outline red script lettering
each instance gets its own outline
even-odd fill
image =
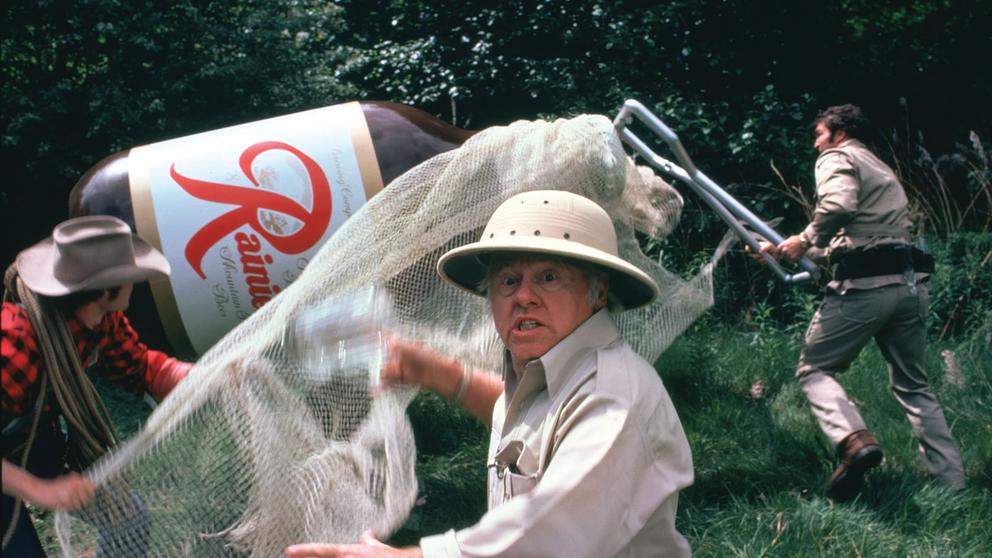
[[[283,142],[269,141],[251,145],[239,156],[240,169],[256,188],[249,188],[200,180],[184,176],[177,171],[174,163],[170,169],[170,175],[184,190],[193,196],[208,201],[238,206],[208,223],[195,233],[185,248],[186,259],[201,278],[207,279],[202,269],[202,260],[208,250],[223,238],[243,225],[248,225],[268,241],[276,249],[287,254],[298,254],[313,246],[323,235],[330,221],[332,205],[331,194],[326,176],[315,161],[297,148]],[[307,171],[313,193],[313,207],[309,211],[293,199],[277,193],[261,189],[251,167],[256,157],[270,150],[285,150],[301,161]],[[302,227],[291,236],[276,236],[263,228],[258,219],[260,209],[280,212],[304,223]]]

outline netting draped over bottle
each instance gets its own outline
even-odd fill
[[[481,131],[458,149],[440,155],[403,174],[352,216],[321,250],[295,282],[217,343],[198,363],[190,375],[153,413],[142,432],[86,473],[98,483],[98,497],[78,514],[56,514],[57,530],[65,555],[99,546],[111,556],[279,556],[289,544],[312,541],[353,542],[368,528],[385,537],[403,524],[417,496],[414,437],[404,411],[416,392],[412,389],[390,389],[371,397],[368,373],[316,375],[307,371],[287,342],[287,327],[308,309],[376,285],[392,299],[392,329],[482,369],[496,370],[502,351],[483,298],[464,293],[438,279],[434,267],[440,254],[477,239],[491,214],[507,197],[526,190],[551,189],[574,191],[599,203],[614,218],[622,257],[652,275],[662,290],[657,303],[614,316],[624,337],[651,362],[712,303],[711,263],[690,281],[684,281],[641,253],[634,229],[658,239],[673,230],[683,205],[679,194],[647,168],[637,166],[625,154],[609,120],[599,115],[553,121],[522,121]]]

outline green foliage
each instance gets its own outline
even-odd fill
[[[421,537],[442,532],[451,528],[461,528],[473,525],[485,511],[486,470],[485,466],[488,444],[488,429],[472,417],[447,403],[435,394],[421,392],[410,406],[408,413],[414,429],[418,455],[417,475],[418,485],[418,498],[404,527],[394,535],[391,542],[398,545],[415,544]]]
[[[992,512],[988,498],[980,492],[951,493],[915,482],[896,482],[874,483],[875,496],[847,505],[836,505],[827,500],[791,491],[775,493],[758,502],[735,498],[723,506],[687,509],[684,514],[686,527],[703,536],[693,548],[695,556],[780,557],[883,556],[984,556],[991,541],[982,524],[984,515]]]
[[[988,49],[992,5],[943,2],[877,5],[854,1],[821,5],[787,2],[758,7],[746,2],[719,0],[659,3],[537,0],[503,2],[412,0],[372,3],[347,0],[334,4],[312,0],[183,2],[90,0],[79,2],[4,3],[0,75],[0,110],[4,116],[1,163],[8,176],[0,197],[5,231],[4,262],[63,217],[66,191],[88,167],[114,150],[358,97],[411,103],[465,127],[484,127],[523,118],[563,116],[583,112],[613,115],[625,98],[639,98],[657,111],[678,132],[700,168],[765,218],[782,215],[789,231],[804,218],[794,199],[769,190],[778,181],[809,194],[812,159],[807,124],[817,109],[838,102],[858,102],[892,135],[924,145],[909,133],[908,103],[926,108],[913,114],[913,129],[927,130],[927,146],[939,170],[952,167],[988,184],[988,165],[973,157],[956,166],[949,147],[969,129],[982,138],[990,134],[992,81],[987,74],[949,71]],[[690,194],[679,245],[688,250],[712,246],[725,227]],[[969,198],[954,201],[964,212]]]
[[[910,129],[907,116],[907,127],[905,131],[893,130],[887,147],[897,173],[911,200],[911,208],[919,233],[943,237],[961,230],[992,232],[992,165],[979,135],[971,130],[968,143],[955,142],[953,150],[935,158],[924,144],[922,131]]]
[[[967,344],[944,343],[927,350],[930,381],[960,446],[968,474],[969,488],[954,494],[926,481],[913,436],[901,410],[888,390],[884,359],[874,347],[868,349],[840,379],[856,401],[887,454],[881,467],[868,476],[866,492],[854,503],[837,504],[823,497],[822,489],[835,463],[833,450],[823,437],[794,378],[800,333],[783,334],[758,322],[753,330],[720,326],[695,326],[660,358],[659,369],[678,410],[693,449],[696,482],[682,494],[677,522],[698,556],[980,556],[992,546],[992,535],[985,526],[992,509],[990,466],[992,462],[992,415],[988,410],[992,397],[992,346],[983,338]],[[964,379],[960,386],[952,382],[941,353],[956,352]],[[754,336],[763,338],[756,346]]]
[[[191,2],[89,0],[77,2],[4,2],[3,9],[2,53],[0,57],[0,111],[3,115],[0,162],[6,174],[0,200],[3,209],[4,267],[22,247],[50,233],[53,223],[65,218],[69,189],[88,167],[115,151],[164,139],[332,103],[353,94],[353,89],[333,78],[332,70],[341,60],[330,44],[341,25],[338,8],[316,0],[285,2]]]
[[[955,233],[944,239],[938,239],[931,244],[935,258],[935,272],[932,277],[931,291],[933,315],[930,325],[931,332],[942,338],[960,335],[967,332],[976,332],[989,327],[992,310],[992,231],[979,234]]]
[[[780,332],[762,310],[747,328],[733,328],[704,320],[690,329],[659,360],[657,367],[679,413],[693,452],[695,483],[681,495],[677,526],[688,537],[696,556],[981,556],[992,544],[987,524],[992,508],[992,320],[963,341],[939,342],[928,348],[926,363],[931,383],[961,449],[968,475],[969,488],[953,494],[926,481],[912,432],[888,388],[883,358],[872,346],[840,378],[884,447],[887,456],[881,467],[868,476],[866,493],[854,503],[837,504],[823,498],[821,490],[834,465],[833,451],[820,432],[794,377],[802,331]],[[406,524],[390,541],[396,544],[413,544],[422,536],[471,525],[484,513],[487,429],[433,394],[420,394],[408,410],[418,443],[418,500]],[[148,415],[141,401],[99,384],[116,422],[130,432]],[[35,513],[43,541],[54,552],[50,514]],[[955,354],[958,374],[948,370],[947,352]]]

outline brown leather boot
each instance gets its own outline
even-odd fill
[[[837,450],[840,462],[832,475],[827,488],[827,494],[830,498],[843,501],[852,499],[861,491],[863,476],[866,471],[879,465],[883,457],[883,453],[875,437],[868,430],[859,430],[848,435],[838,446]]]

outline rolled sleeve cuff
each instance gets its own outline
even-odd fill
[[[424,558],[459,558],[463,556],[460,547],[456,538],[454,529],[441,534],[422,538],[419,545]]]
[[[803,233],[809,241],[812,246],[823,248],[825,244],[821,245],[819,241],[820,239],[815,230],[811,222],[803,231]]]

